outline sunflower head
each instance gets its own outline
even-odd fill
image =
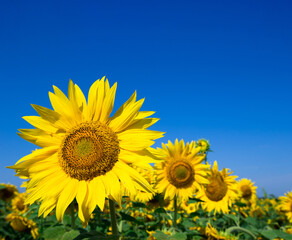
[[[286,195],[284,196],[279,197],[280,202],[279,204],[279,208],[286,216],[290,223],[291,222],[292,224],[292,191],[284,194]]]
[[[232,201],[236,196],[236,182],[235,180],[236,176],[230,176],[231,172],[228,173],[228,170],[224,168],[222,171],[218,171],[217,161],[215,161],[213,166],[208,177],[209,183],[202,189],[198,192],[199,193],[195,196],[203,201],[201,204],[203,208],[210,212],[214,210],[219,212],[228,213],[229,209],[228,207],[230,206]]]
[[[14,230],[19,232],[30,231],[31,235],[32,235],[33,239],[37,239],[39,235],[37,226],[35,222],[20,215],[18,214],[20,213],[13,212],[15,213],[11,213],[6,216],[5,220],[10,223],[10,225]]]
[[[90,217],[96,206],[103,210],[106,198],[113,199],[120,204],[125,190],[134,196],[139,190],[149,194],[154,192],[147,180],[133,167],[137,166],[144,170],[151,168],[149,164],[152,160],[147,149],[153,144],[155,139],[162,137],[164,133],[147,129],[160,119],[148,117],[155,113],[151,111],[139,111],[145,99],[136,101],[136,92],[117,110],[115,114],[111,115],[113,108],[117,84],[110,87],[108,80],[104,78],[95,82],[90,87],[87,100],[79,87],[70,80],[68,90],[68,97],[58,88],[53,86],[55,92],[48,92],[53,110],[37,105],[32,105],[40,116],[25,116],[25,120],[35,127],[34,129],[20,129],[19,135],[26,140],[40,147],[28,155],[19,160],[15,165],[10,167],[16,171],[18,176],[27,178],[26,190],[29,194],[26,200],[27,205],[36,201],[40,202],[39,215],[47,216],[55,208],[58,221],[62,220],[65,211],[71,202],[76,199],[78,206],[78,215],[84,226],[88,223]]]
[[[12,208],[12,210],[16,212],[23,213],[27,212],[28,210],[28,208],[26,204],[25,205],[25,201],[27,197],[27,193],[18,193],[14,199],[13,198],[11,202]]]
[[[18,214],[19,213],[11,213],[6,216],[5,220],[10,223],[10,226],[16,231],[20,232],[25,231],[26,227],[27,227],[26,224],[26,219]]]
[[[186,188],[191,187],[193,183],[195,180],[194,175],[195,173],[193,168],[190,163],[186,160],[182,159],[174,161],[172,161],[167,167],[167,178],[169,182],[170,183],[177,188]]]
[[[0,186],[0,199],[1,199],[6,202],[10,202],[12,198],[13,199],[15,197],[18,192],[18,191],[15,185],[1,183]]]
[[[238,191],[240,199],[244,202],[249,203],[255,200],[256,198],[256,191],[257,187],[253,185],[255,184],[250,181],[252,180],[246,179],[245,178],[238,181]]]
[[[62,141],[62,143],[58,153],[59,163],[66,174],[80,181],[84,180],[89,181],[98,176],[103,175],[110,171],[118,160],[119,150],[119,141],[116,134],[105,124],[98,122],[84,122],[71,129],[66,135]]]
[[[200,147],[201,147],[201,152],[206,152],[210,151],[210,144],[208,140],[204,139],[199,139],[197,142],[197,146]]]
[[[232,235],[226,232],[220,231],[218,232],[216,228],[212,227],[213,226],[209,223],[208,223],[205,229],[205,234],[208,238],[206,239],[211,240],[235,240],[239,238],[237,237]]]
[[[174,144],[170,141],[166,144],[162,144],[162,149],[158,148],[153,151],[155,155],[160,157],[160,161],[155,162],[155,167],[157,171],[157,183],[156,187],[158,191],[165,194],[165,198],[172,199],[177,196],[182,200],[188,200],[188,198],[193,196],[197,189],[201,188],[202,185],[210,182],[206,179],[209,166],[208,164],[201,164],[205,157],[205,155],[200,153],[201,147],[196,146],[195,142],[185,144],[182,139],[179,143],[177,139]]]
[[[211,200],[217,202],[223,199],[226,195],[228,188],[227,184],[224,180],[223,176],[218,172],[216,173],[214,173],[209,179],[210,183],[206,186],[206,190],[205,192],[207,197]]]

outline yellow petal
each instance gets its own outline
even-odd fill
[[[64,213],[68,206],[73,200],[75,198],[78,186],[78,182],[76,179],[68,178],[67,183],[65,187],[59,196],[56,208],[56,215],[57,219],[59,222],[62,221]]]
[[[93,179],[91,183],[92,189],[94,192],[93,198],[96,203],[99,207],[101,211],[103,211],[105,202],[105,188],[103,183],[101,179],[101,177],[95,177],[97,178]]]
[[[85,200],[87,193],[87,183],[84,181],[80,181],[79,184],[77,193],[76,198],[76,199],[78,203],[78,215],[81,221],[83,222],[87,221],[85,219],[85,213],[83,211],[84,207],[82,206],[85,204]]]
[[[96,104],[96,102],[98,86],[99,86],[100,81],[99,79],[93,83],[90,88],[88,94],[88,105],[87,116],[87,120],[91,121],[93,118],[97,102]]]
[[[117,85],[117,83],[116,82],[108,92],[104,100],[102,109],[99,121],[103,123],[106,123],[108,121],[110,114],[112,111],[114,104],[115,96]]]
[[[117,134],[120,141],[120,147],[123,149],[133,151],[138,151],[151,146],[154,142],[153,140],[158,138],[163,137],[163,133],[161,132],[151,130],[143,129],[131,129]]]
[[[95,108],[93,119],[93,121],[99,121],[100,117],[100,116],[102,109],[103,104],[105,95],[105,86],[104,81],[105,77],[103,77],[100,81],[98,85],[97,92]]]
[[[36,116],[24,116],[23,119],[25,120],[35,127],[40,129],[46,132],[51,133],[56,133],[58,130],[59,129],[55,127],[49,122],[40,117]]]

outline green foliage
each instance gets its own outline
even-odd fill
[[[179,220],[174,228],[173,223],[174,214],[171,210],[172,203],[167,207],[150,208],[148,204],[143,203],[126,201],[124,200],[121,208],[116,208],[119,237],[123,240],[147,239],[168,240],[187,240],[208,239],[205,230],[209,223],[219,233],[234,239],[255,239],[260,238],[264,240],[279,238],[287,240],[292,240],[292,235],[285,231],[292,227],[285,216],[274,207],[278,200],[269,198],[266,194],[266,198],[260,199],[254,204],[259,208],[255,208],[245,203],[237,202],[234,203],[229,214],[215,213],[213,212],[209,213],[200,208],[195,212],[187,212],[183,209],[183,205],[179,205],[177,219]],[[66,240],[91,240],[95,239],[106,240],[112,240],[117,238],[112,235],[110,217],[106,206],[105,212],[101,212],[98,208],[94,211],[91,219],[87,227],[83,229],[76,210],[75,229],[71,228],[71,216],[65,213],[62,223],[57,222],[54,211],[44,219],[38,216],[39,204],[34,204],[29,207],[28,212],[20,215],[35,222],[37,226],[40,240],[51,240],[55,239]],[[0,236],[5,236],[6,240],[18,239],[21,240],[29,240],[33,239],[30,229],[20,232],[13,229],[9,221],[5,220],[12,211],[11,204],[0,200]],[[192,197],[187,204],[201,202]],[[160,206],[167,206],[160,197]]]

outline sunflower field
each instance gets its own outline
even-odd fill
[[[0,239],[42,239],[46,240],[59,239],[63,240],[100,239],[145,239],[149,240],[226,239],[292,239],[292,191],[279,198],[266,194],[261,198],[257,197],[257,188],[252,180],[236,176],[227,168],[220,168],[220,162],[209,160],[207,156],[211,148],[208,140],[202,139],[186,143],[182,140],[169,141],[156,148],[151,147],[157,139],[163,137],[164,133],[148,129],[160,119],[151,117],[156,112],[150,111],[139,111],[145,99],[136,100],[137,96],[136,92],[114,113],[112,113],[117,85],[110,86],[108,80],[103,77],[90,87],[87,99],[79,87],[70,80],[67,97],[59,88],[53,86],[55,92],[48,92],[52,109],[32,104],[38,115],[22,117],[35,128],[29,129],[19,129],[19,136],[38,147],[8,168],[13,169],[18,177],[22,179],[25,192],[19,192],[16,186],[6,183],[0,184]]]

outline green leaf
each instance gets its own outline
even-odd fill
[[[266,238],[273,240],[273,239],[277,238],[277,233],[276,233],[272,230],[264,230],[260,231],[260,234]]]
[[[189,205],[191,203],[204,202],[203,200],[196,198],[190,198],[189,201]]]
[[[64,234],[65,234],[66,230],[65,231],[64,226],[56,226],[54,227],[50,227],[45,230],[43,236],[45,240],[50,240],[61,239]]]
[[[176,233],[174,234],[170,236],[169,236],[168,240],[186,240],[187,239],[187,235],[184,233]]]
[[[88,232],[84,232],[74,238],[74,240],[93,239],[107,239],[107,236],[104,234],[100,232],[95,231],[92,231]]]
[[[131,226],[126,222],[128,221],[120,221],[120,225],[122,223],[121,227],[122,225],[122,230],[121,228],[122,232],[126,232],[130,230]]]
[[[5,185],[0,185],[0,190],[3,189],[7,188],[6,187]]]
[[[169,240],[169,235],[167,235],[160,231],[156,231],[153,235],[157,240]]]
[[[138,202],[132,202],[132,206],[135,208],[140,208],[138,207],[144,208],[148,208],[144,203]]]
[[[63,220],[63,224],[66,225],[70,225],[71,227],[71,216],[67,215],[64,215]]]
[[[125,233],[125,235],[126,237],[134,239],[137,239],[138,235],[134,232],[136,231],[131,230]]]
[[[164,208],[158,208],[156,209],[155,209],[154,213],[165,213],[166,215],[166,212]]]
[[[274,230],[275,233],[277,233],[277,237],[280,238],[287,240],[292,240],[292,234],[289,234],[280,230]]]
[[[250,217],[244,218],[244,221],[253,226],[256,226],[257,224],[257,220],[255,218],[248,216]]]
[[[129,222],[134,222],[140,225],[144,225],[144,223],[140,221],[139,221],[135,218],[128,214],[122,212],[118,213],[121,215],[122,219],[122,220],[131,221]]]
[[[233,220],[236,225],[239,225],[239,218],[237,216],[230,214],[225,214],[224,216],[232,220]]]
[[[237,202],[233,205],[236,205],[240,207],[246,207],[248,205],[246,204],[241,202]]]
[[[72,240],[78,236],[80,234],[79,231],[75,230],[70,230],[72,231],[67,232],[62,236],[61,240]]]

